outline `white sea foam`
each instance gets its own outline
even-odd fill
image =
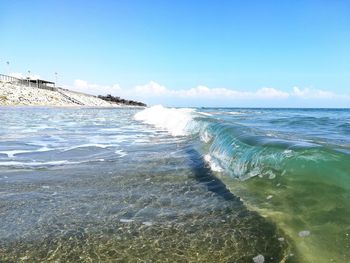
[[[36,150],[12,150],[4,151],[0,151],[0,153],[6,154],[9,158],[14,158],[15,156],[15,155],[23,153],[29,153],[40,152],[44,152],[52,150],[53,149],[48,148],[44,146],[45,147],[40,148]]]
[[[34,152],[31,150],[10,150],[6,151],[1,151],[0,153],[5,154],[10,158],[13,158],[16,154],[23,153]]]
[[[14,161],[0,162],[0,166],[4,166],[21,167],[39,167],[52,166],[68,164],[76,164],[80,162],[73,162],[66,160],[59,160],[61,161],[57,161],[39,162],[34,161],[32,162],[24,162]]]
[[[242,115],[246,114],[243,112],[239,112],[234,111],[230,112],[226,112],[226,114],[233,115]]]
[[[125,151],[121,150],[116,150],[115,153],[119,155],[121,157],[123,157],[127,155],[127,153]]]
[[[135,114],[134,119],[154,126],[157,128],[168,131],[170,133],[174,136],[185,136],[189,134],[188,127],[189,123],[194,119],[192,115],[194,111],[193,109],[184,108],[180,109],[172,108],[166,108],[160,105],[157,105],[143,110]]]
[[[108,145],[104,144],[90,143],[88,144],[83,144],[75,146],[70,147],[63,150],[63,152],[64,152],[77,149],[82,148],[93,147],[105,149],[105,148],[114,146],[115,145],[107,144]]]
[[[206,116],[213,116],[213,114],[205,112],[199,112],[199,114]]]
[[[212,171],[218,172],[222,172],[223,170],[223,168],[214,160],[213,159],[209,154],[208,154],[204,156],[204,160],[208,163]]]
[[[208,143],[212,138],[206,130],[205,131],[200,133],[200,138],[203,142]]]
[[[293,157],[293,151],[289,149],[287,149],[283,151],[283,153],[287,159],[288,158]]]

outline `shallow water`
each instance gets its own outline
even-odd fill
[[[190,136],[175,137],[167,132],[135,120],[133,116],[139,110],[127,109],[66,109],[44,108],[0,108],[0,262],[32,262],[45,261],[86,262],[106,261],[123,262],[253,262],[263,258],[268,262],[279,262],[284,259],[295,261],[298,255],[289,239],[269,220],[247,209],[243,202],[219,180],[214,175],[200,153],[198,140]]]
[[[219,178],[231,192],[242,198],[245,205],[275,223],[278,227],[295,246],[295,250],[298,254],[298,262],[350,262],[350,129],[350,109],[255,109],[201,108],[184,116],[184,112],[179,112],[174,121],[187,119],[190,114],[192,118],[185,126],[183,134],[197,139],[196,148],[210,166],[215,176]],[[145,111],[143,121],[171,131],[174,125],[169,123],[155,120],[157,115],[154,111],[166,112],[170,110],[157,106]]]
[[[44,261],[93,262],[97,261],[144,262],[263,262],[330,262],[350,262],[350,110],[302,109],[172,109],[156,106],[148,109],[66,109],[44,108],[0,108],[0,261],[8,262],[29,261]]]

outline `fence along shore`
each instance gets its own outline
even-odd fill
[[[19,85],[31,87],[36,87],[42,89],[50,90],[52,91],[56,91],[58,90],[54,82],[38,79],[31,79],[29,78],[25,79],[17,78],[12,76],[1,74],[0,75],[0,82],[2,82]]]

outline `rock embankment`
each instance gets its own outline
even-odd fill
[[[98,98],[99,98],[106,101],[114,103],[126,105],[133,106],[138,106],[144,107],[148,106],[144,103],[132,100],[128,100],[122,99],[119,97],[113,96],[110,94],[109,94],[105,96],[99,95]]]
[[[3,82],[0,82],[0,105],[5,105],[12,106],[17,105],[40,106],[81,106],[104,107],[114,107],[123,106],[123,103],[116,103],[103,100],[95,96],[90,95],[59,88],[54,91],[43,89],[35,87],[31,87]]]

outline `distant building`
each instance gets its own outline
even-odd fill
[[[28,78],[24,79],[20,78],[16,78],[11,76],[0,74],[0,81],[14,84],[32,87],[36,87],[38,88],[50,90],[54,91],[58,89],[56,87],[54,82],[38,79],[32,79]]]
[[[27,79],[29,86],[33,87],[42,88],[40,89],[56,90],[55,83],[53,82],[39,79],[35,79],[37,80],[27,78]]]

